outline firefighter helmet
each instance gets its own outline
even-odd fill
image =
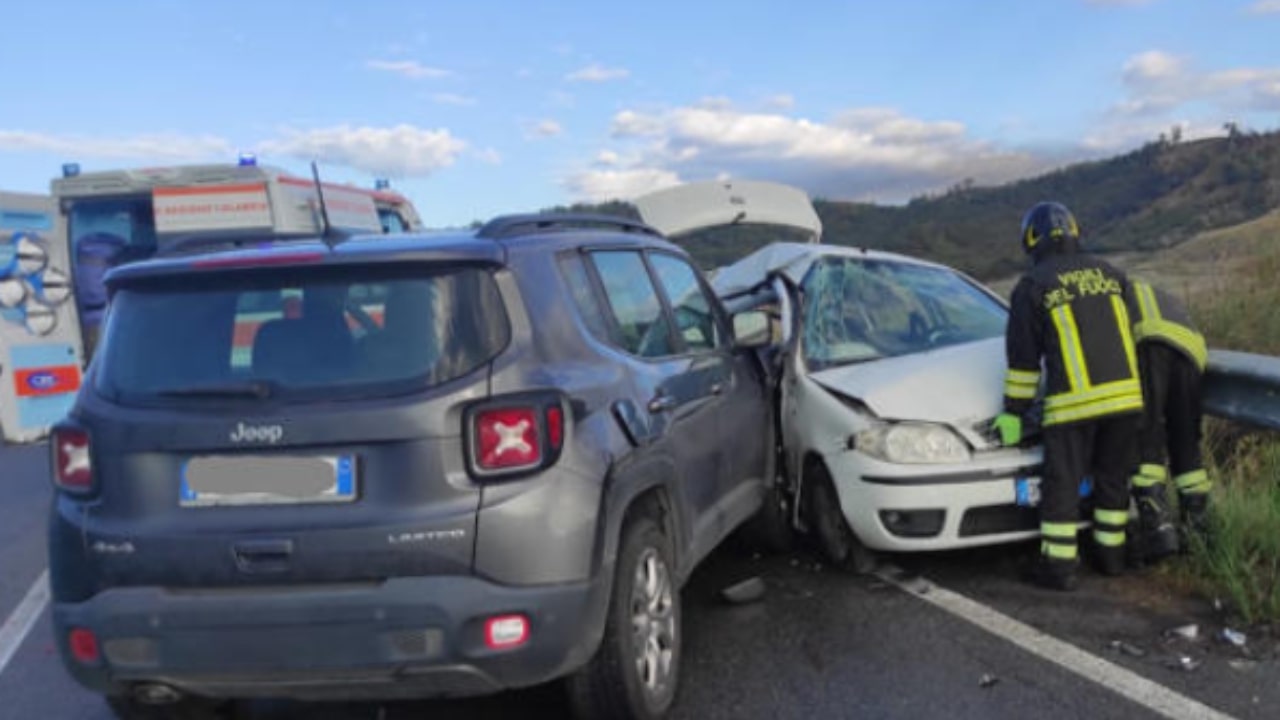
[[[1021,228],[1022,247],[1026,253],[1037,253],[1043,249],[1046,244],[1055,246],[1072,245],[1079,239],[1080,233],[1077,221],[1069,209],[1059,202],[1041,202],[1033,206],[1024,216]]]

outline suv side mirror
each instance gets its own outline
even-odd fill
[[[765,347],[773,343],[773,335],[770,317],[764,310],[749,310],[732,315],[735,346],[741,348],[752,348]]]

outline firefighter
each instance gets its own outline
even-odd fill
[[[1041,546],[1029,579],[1041,586],[1066,591],[1076,588],[1079,559],[1077,524],[1081,518],[1079,488],[1084,477],[1093,477],[1092,558],[1099,571],[1110,576],[1124,572],[1129,499],[1128,482],[1135,460],[1136,432],[1144,405],[1127,301],[1131,292],[1125,275],[1104,261],[1080,252],[1080,230],[1073,214],[1059,202],[1042,202],[1031,207],[1022,220],[1021,243],[1033,264],[1013,290],[1006,337],[1007,370],[1003,411],[993,423],[1005,446],[1021,442],[1023,418],[1036,400],[1043,376],[1044,393],[1041,422],[1044,453],[1040,508]]]
[[[1178,551],[1180,543],[1185,548],[1191,535],[1203,535],[1211,484],[1201,459],[1201,379],[1207,363],[1206,341],[1193,323],[1184,305],[1175,297],[1143,281],[1135,280],[1130,304],[1146,406],[1139,438],[1139,464],[1131,479],[1132,492],[1138,511],[1137,560],[1152,563]],[[1166,457],[1179,498],[1179,527],[1175,529],[1168,509]]]

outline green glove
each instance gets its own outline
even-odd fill
[[[1009,446],[1016,445],[1022,440],[1022,420],[1020,416],[1010,413],[1001,413],[993,422],[993,428],[999,431],[1001,441],[1004,446]]]

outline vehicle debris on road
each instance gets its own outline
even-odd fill
[[[1133,657],[1143,657],[1147,654],[1145,650],[1133,644],[1120,640],[1113,640],[1110,644],[1110,648],[1114,651]]]
[[[1174,638],[1180,638],[1193,641],[1199,637],[1199,626],[1196,624],[1188,624],[1171,629],[1166,632],[1166,637],[1171,639]]]
[[[763,599],[766,589],[764,581],[757,575],[724,588],[721,592],[722,597],[731,604],[743,604],[757,602]]]
[[[999,678],[997,676],[988,673],[981,676],[979,680],[979,687],[983,689],[989,689],[995,686],[999,682]]]
[[[1223,628],[1219,635],[1219,639],[1235,647],[1242,648],[1247,644],[1247,634],[1230,628]]]

